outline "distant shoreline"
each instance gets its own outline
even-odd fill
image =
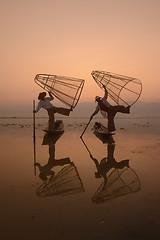
[[[154,117],[148,116],[142,116],[138,117],[134,116],[136,117],[132,116],[134,117],[116,117],[116,119],[160,119],[160,116],[152,116]],[[26,117],[18,117],[14,116],[8,117],[3,116],[5,117],[0,117],[0,119],[33,119],[33,117],[28,117],[30,116]],[[79,118],[83,119],[81,118],[85,119],[87,118],[88,120],[89,116],[84,117],[78,116],[75,117],[70,117],[68,118],[75,119],[81,119]],[[48,117],[36,117],[36,119],[48,119]],[[94,117],[94,119],[100,119],[103,117]],[[61,118],[65,119],[69,117],[61,117]]]

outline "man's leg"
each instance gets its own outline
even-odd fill
[[[70,109],[62,108],[54,107],[54,106],[52,107],[48,109],[47,108],[49,118],[48,125],[48,129],[51,130],[55,130],[55,121],[54,114],[57,113],[67,116],[69,116],[71,110]]]
[[[123,113],[130,114],[130,106],[126,107],[122,105],[118,105],[116,106],[112,106],[112,109],[117,113],[118,112]]]
[[[130,106],[126,107],[122,105],[118,105],[116,106],[112,106],[109,108],[108,115],[108,130],[111,132],[116,130],[115,127],[114,118],[117,112],[129,114],[130,112],[130,107],[128,107]]]
[[[116,112],[114,111],[108,111],[108,131],[111,132],[116,130],[115,127],[114,119]]]
[[[127,167],[129,167],[129,159],[125,160],[123,160],[119,162],[116,162],[116,160],[113,166],[114,168],[118,169],[122,169],[126,166]]]
[[[55,112],[66,116],[69,116],[71,110],[69,109],[64,108],[60,107],[62,108],[56,107],[55,108]]]
[[[114,159],[114,156],[115,144],[108,144],[108,150],[107,148],[108,152],[108,160],[110,160]]]
[[[54,119],[55,108],[54,107],[52,108],[47,109],[48,114],[49,118],[48,123],[48,130],[55,130],[55,117]]]

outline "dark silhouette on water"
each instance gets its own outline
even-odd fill
[[[55,144],[62,134],[58,136],[54,136],[49,134],[45,134],[43,140],[42,145],[48,145],[49,147],[49,158],[47,163],[43,166],[39,165],[41,164],[39,163],[34,164],[39,168],[40,173],[39,175],[40,179],[44,181],[42,185],[39,186],[36,192],[37,195],[41,197],[57,195],[75,194],[76,193],[84,192],[84,188],[80,177],[77,169],[74,163],[70,161],[70,158],[68,157],[60,159],[56,159],[55,156]],[[53,172],[53,168],[57,166],[65,166],[57,173],[55,173],[55,169]]]
[[[33,152],[34,156],[34,174],[36,177],[36,165],[35,167],[36,161],[36,139],[35,124],[35,100],[33,100],[33,147],[34,151],[33,149],[34,153]]]
[[[70,162],[67,166],[63,167],[58,173],[51,177],[41,185],[38,188],[36,192],[37,195],[41,197],[51,196],[60,195],[67,195],[80,193],[85,191],[80,177],[77,169],[74,163],[72,162]]]
[[[129,167],[129,159],[123,160],[119,162],[116,161],[114,157],[115,144],[108,144],[108,156],[103,158],[99,163],[97,159],[92,156],[92,154],[90,154],[90,158],[94,161],[95,164],[97,169],[97,173],[96,171],[95,176],[96,178],[100,178],[103,177],[104,179],[104,186],[107,182],[107,174],[112,168],[117,169],[121,169],[125,167]]]
[[[41,166],[41,164],[37,162],[37,163],[34,164],[39,168],[40,173],[39,175],[40,179],[45,180],[43,181],[47,180],[48,176],[54,176],[55,174],[55,173],[52,169],[53,167],[58,166],[62,166],[70,163],[70,158],[68,157],[60,159],[56,159],[55,156],[55,144],[62,135],[63,133],[61,135],[51,136],[53,135],[45,134],[43,140],[42,145],[48,145],[49,147],[49,156],[47,164]]]
[[[108,152],[107,157],[102,158],[100,162],[95,158],[93,156],[85,143],[83,139],[81,140],[89,153],[90,157],[94,162],[96,166],[97,170],[95,173],[95,177],[98,178],[103,178],[103,182],[97,190],[92,198],[92,201],[97,203],[101,203],[114,198],[124,195],[139,191],[140,189],[140,181],[136,173],[129,165],[129,159],[123,160],[119,162],[116,161],[114,157],[115,144],[108,144]]]
[[[112,135],[114,134],[108,134],[107,130],[108,129],[99,122],[95,122],[94,127],[94,132],[93,132],[95,136],[105,144],[106,143],[110,144],[115,143],[115,142]]]

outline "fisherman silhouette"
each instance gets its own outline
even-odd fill
[[[34,164],[39,168],[40,173],[39,174],[39,178],[44,181],[42,182],[44,183],[40,184],[36,191],[37,196],[42,197],[48,196],[63,195],[75,194],[77,193],[84,192],[84,187],[77,169],[74,163],[70,161],[69,157],[58,159],[55,158],[55,144],[59,138],[59,136],[54,136],[49,134],[45,134],[43,140],[42,145],[49,145],[49,156],[47,164],[41,166],[41,164],[37,163]],[[56,166],[60,166],[58,168],[53,170]]]
[[[33,165],[38,167],[40,172],[39,176],[41,180],[46,181],[48,178],[48,176],[52,176],[51,177],[55,175],[55,173],[52,169],[53,167],[58,166],[64,166],[66,164],[70,164],[70,159],[69,157],[58,159],[55,158],[55,143],[58,139],[59,138],[46,134],[45,133],[43,140],[43,145],[49,145],[49,156],[47,164],[43,165],[43,166],[39,163],[38,162]]]
[[[100,164],[97,159],[93,157],[91,153],[90,154],[91,159],[93,160],[96,166],[97,170],[97,172],[95,172],[95,177],[98,178],[99,178],[103,177],[104,181],[104,187],[107,182],[107,174],[112,168],[117,169],[121,169],[125,167],[129,167],[129,161],[128,159],[117,162],[114,157],[115,144],[108,144],[108,156],[101,159]]]
[[[122,113],[130,114],[130,106],[124,107],[126,106],[120,105],[112,106],[107,100],[108,96],[108,92],[105,86],[106,85],[103,85],[104,91],[105,89],[105,94],[103,98],[102,98],[98,96],[95,97],[95,100],[98,104],[95,110],[92,115],[91,114],[90,120],[100,111],[103,116],[106,117],[107,114],[108,122],[108,131],[111,132],[115,131],[116,130],[114,120],[115,115],[119,112]]]
[[[49,92],[48,92],[50,97],[44,97],[46,96],[46,92],[41,92],[38,97],[39,102],[38,103],[36,110],[32,112],[37,113],[41,108],[45,108],[43,109],[47,110],[49,118],[48,125],[48,130],[54,131],[55,129],[55,119],[54,114],[57,113],[67,116],[69,116],[70,112],[71,110],[72,112],[72,108],[70,109],[68,109],[60,107],[56,107],[51,104],[51,102],[54,98],[52,94]]]
[[[94,157],[82,138],[81,139],[84,145],[89,153],[90,157],[94,162],[96,166],[97,170],[95,173],[95,178],[103,178],[103,180],[98,188],[94,194],[92,198],[92,201],[96,203],[102,203],[108,200],[116,198],[120,196],[136,192],[140,190],[140,181],[138,176],[134,170],[129,166],[129,159],[123,160],[119,162],[116,161],[114,157],[115,145],[116,144],[108,144],[107,147],[107,157],[102,158],[100,162]]]

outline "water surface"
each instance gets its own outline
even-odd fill
[[[45,119],[36,122],[36,155],[34,160],[34,152],[32,120],[16,120],[5,121],[0,123],[1,165],[1,228],[3,239],[10,239],[14,237],[16,239],[81,239],[87,240],[120,239],[158,239],[159,234],[160,212],[159,201],[160,203],[160,191],[159,186],[160,176],[159,172],[160,166],[160,140],[158,120],[116,120],[117,130],[116,134],[113,136],[115,143],[110,142],[104,143],[97,137],[93,133],[93,123],[91,123],[83,136],[83,141],[79,138],[87,122],[87,119],[64,119],[65,127],[65,131],[62,136],[56,139],[48,138],[42,130],[47,124]],[[33,166],[36,160],[37,167]]]

